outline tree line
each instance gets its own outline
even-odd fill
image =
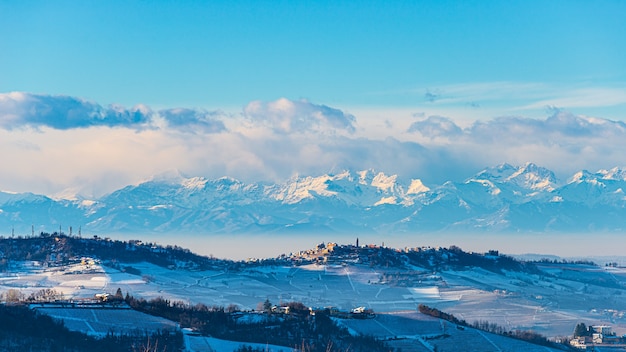
[[[131,351],[149,351],[153,352],[162,351],[176,351],[181,349],[183,342],[182,333],[158,332],[151,334],[138,333],[120,334],[108,334],[102,338],[98,338],[74,331],[68,330],[63,323],[43,314],[39,314],[24,305],[16,304],[14,305],[0,305],[0,350],[7,351],[73,352],[86,351],[100,352]]]
[[[190,305],[181,301],[172,301],[159,297],[148,300],[141,298],[135,298],[127,294],[125,299],[127,304],[136,310],[178,322],[182,328],[191,328],[203,335],[208,335],[227,340],[252,343],[271,344],[291,347],[298,351],[317,352],[347,351],[356,352],[387,352],[392,350],[385,343],[370,336],[360,335],[354,336],[345,328],[340,326],[330,318],[330,311],[319,311],[314,315],[310,315],[307,307],[300,302],[291,302],[287,304],[292,310],[293,314],[274,314],[270,310],[258,312],[240,312],[234,305],[227,308],[220,306],[207,306],[203,304]],[[244,319],[245,315],[252,316],[252,314],[263,319]],[[260,306],[271,307],[271,302],[260,302]]]

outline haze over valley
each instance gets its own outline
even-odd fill
[[[489,238],[494,248],[507,251],[545,252],[549,248],[558,248],[553,254],[572,256],[622,254],[619,250],[606,250],[604,243],[622,244],[619,236],[626,227],[625,205],[626,173],[620,168],[603,169],[594,173],[583,170],[562,181],[557,179],[554,172],[531,163],[520,166],[505,164],[487,168],[461,182],[446,182],[440,185],[426,185],[419,179],[402,180],[398,176],[372,170],[291,178],[281,183],[246,183],[227,177],[211,180],[201,177],[185,177],[178,173],[161,174],[149,181],[126,187],[94,200],[75,195],[55,198],[29,193],[0,193],[0,225],[6,235],[32,235],[41,232],[61,232],[71,234],[100,235],[131,239],[138,236],[168,244],[187,244],[208,255],[219,253],[211,248],[236,247],[228,251],[230,258],[260,257],[288,252],[304,242],[314,246],[322,238],[352,241],[356,235],[374,244],[383,242],[400,247],[413,245],[417,242],[430,245],[464,245],[483,251],[490,248],[474,248],[477,238]],[[235,244],[243,237],[258,244],[247,248]],[[274,252],[259,250],[265,247],[275,248]],[[563,241],[568,236],[576,241]]]

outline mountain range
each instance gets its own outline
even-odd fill
[[[425,185],[418,179],[403,181],[396,175],[389,176],[373,170],[352,171],[316,176],[294,177],[281,183],[244,183],[232,178],[207,179],[202,177],[185,177],[177,173],[153,178],[149,181],[125,187],[97,199],[70,197],[60,199],[29,193],[0,192],[0,233],[22,234],[37,231],[70,231],[102,234],[111,233],[309,233],[383,233],[466,232],[619,232],[626,229],[626,170],[616,168],[594,172],[581,171],[560,183],[551,170],[529,163],[521,166],[503,164],[485,169],[462,182],[446,182],[440,185]]]

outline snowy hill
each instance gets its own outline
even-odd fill
[[[513,339],[505,335],[531,330],[550,338],[570,335],[577,323],[609,325],[620,335],[626,330],[623,315],[626,306],[620,297],[626,293],[624,268],[602,267],[589,262],[561,262],[550,260],[523,262],[493,250],[486,253],[466,252],[455,246],[448,248],[414,247],[402,250],[374,245],[360,246],[325,243],[287,255],[257,260],[235,261],[200,256],[182,247],[163,246],[138,240],[124,241],[99,238],[43,234],[27,238],[0,238],[0,251],[6,255],[0,266],[4,273],[0,292],[12,292],[13,307],[21,300],[31,302],[30,309],[63,321],[67,328],[94,336],[131,332],[141,328],[141,332],[168,329],[177,324],[186,329],[186,351],[206,351],[210,345],[215,351],[232,351],[229,339],[250,343],[262,343],[262,351],[269,350],[268,342],[291,347],[304,340],[318,342],[349,340],[351,351],[401,350],[406,351],[558,351],[561,346],[537,338]],[[391,348],[377,349],[370,337],[383,341]],[[13,326],[15,314],[5,315],[5,326]],[[360,334],[368,339],[360,341],[368,348],[356,348]],[[291,311],[271,308],[273,304],[289,307]]]
[[[482,232],[621,231],[626,228],[626,171],[616,168],[594,172],[580,171],[560,184],[553,172],[531,163],[520,166],[503,164],[485,169],[461,182],[446,182],[440,185],[426,185],[419,179],[403,180],[396,176],[373,170],[351,171],[315,176],[298,176],[280,183],[246,183],[227,177],[212,180],[201,177],[186,177],[176,173],[168,173],[136,185],[128,186],[100,198],[90,200],[79,197],[54,198],[29,193],[17,194],[0,191],[0,228],[20,234],[43,230],[50,231],[60,227],[67,233],[69,227],[95,233],[119,232],[192,233],[253,233],[257,232],[320,233],[365,233],[463,231]]]

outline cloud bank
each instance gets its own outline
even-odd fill
[[[626,124],[620,121],[582,115],[570,111],[552,110],[540,119],[521,116],[507,116],[478,119],[469,124],[459,124],[465,117],[414,113],[381,112],[376,119],[362,119],[341,109],[307,101],[282,98],[270,102],[252,101],[238,111],[228,113],[191,108],[172,108],[156,110],[140,105],[131,108],[104,106],[75,97],[42,95],[26,93],[0,94],[0,157],[9,172],[0,173],[0,189],[22,192],[27,191],[52,195],[67,188],[73,188],[87,195],[101,195],[128,184],[139,182],[167,170],[177,169],[187,175],[213,177],[230,176],[246,181],[283,180],[296,174],[310,175],[371,168],[398,175],[404,179],[420,178],[427,184],[438,184],[477,172],[483,168],[505,162],[519,165],[529,161],[555,170],[562,179],[582,169],[594,170],[626,165]]]
[[[263,124],[279,133],[328,132],[335,133],[340,132],[355,133],[355,117],[338,109],[333,108],[323,105],[319,105],[311,103],[305,100],[294,101],[284,98],[271,102],[252,101],[244,109],[244,114],[249,120],[255,124]]]
[[[63,96],[40,95],[17,92],[0,95],[0,127],[9,130],[17,128],[30,127],[36,128],[41,127],[49,127],[62,130],[77,128],[85,128],[97,126],[117,127],[115,126],[136,127],[146,124],[149,120],[148,113],[145,107],[140,106],[130,109],[114,106],[104,107],[75,97]]]
[[[224,123],[220,119],[222,113],[214,111],[210,111],[184,108],[176,108],[172,109],[166,109],[158,111],[158,115],[163,118],[168,126],[175,129],[179,129],[183,131],[195,133],[218,133],[226,130]]]
[[[207,132],[220,132],[225,129],[224,124],[216,119],[221,113],[182,108],[167,109],[155,112],[146,106],[140,105],[130,108],[126,108],[116,105],[110,105],[106,107],[76,97],[57,95],[58,96],[25,93],[21,92],[0,94],[0,128],[11,130],[21,128],[38,128],[47,127],[59,130],[77,129],[103,126],[112,128],[116,127],[137,129],[152,128],[158,128],[158,122],[161,118],[170,128],[192,131],[197,129]]]
[[[427,137],[453,137],[462,134],[462,129],[458,126],[449,118],[438,116],[430,116],[424,120],[423,120],[412,123],[407,132],[418,132]]]
[[[425,137],[433,137],[460,138],[467,142],[478,144],[494,143],[500,139],[510,144],[545,144],[549,145],[570,143],[577,144],[587,143],[596,140],[620,138],[626,135],[626,123],[618,121],[576,115],[568,112],[555,109],[552,114],[544,120],[520,117],[501,117],[485,121],[477,121],[467,128],[463,129],[457,125],[452,119],[438,116],[430,116],[423,120],[417,121],[411,124],[407,132],[420,134]]]

